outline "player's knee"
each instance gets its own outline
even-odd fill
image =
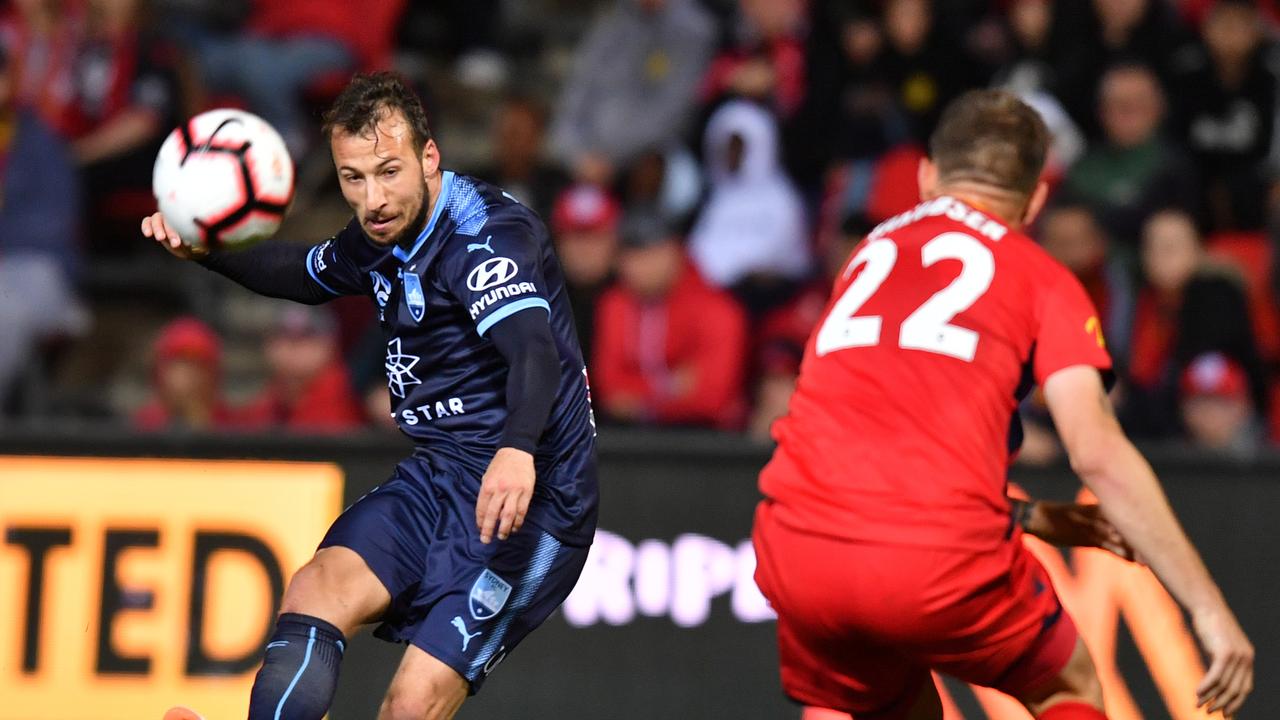
[[[390,691],[384,701],[379,716],[379,720],[448,720],[453,717],[461,703],[462,698],[428,693],[413,693]]]
[[[415,694],[399,691],[393,688],[384,699],[379,715],[379,720],[426,720],[430,711],[430,703],[428,699],[420,694]]]
[[[285,613],[300,613],[324,618],[348,633],[370,618],[379,614],[389,601],[389,596],[378,580],[355,553],[345,548],[327,548],[321,550],[293,576],[282,600],[281,611]]]
[[[414,676],[412,680],[405,680],[402,675],[396,678],[384,699],[378,720],[447,720],[453,717],[467,696],[467,684],[455,674],[429,672]]]

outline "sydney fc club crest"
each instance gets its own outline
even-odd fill
[[[421,322],[425,312],[425,297],[419,276],[415,273],[405,272],[403,276],[406,304],[415,322]]]
[[[473,584],[469,597],[469,607],[472,617],[477,620],[486,620],[493,617],[499,613],[505,605],[512,591],[512,586],[490,570],[485,569]]]

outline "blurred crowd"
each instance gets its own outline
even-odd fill
[[[418,85],[434,122],[451,111],[444,97],[484,97],[490,126],[462,165],[451,162],[450,135],[440,139],[446,165],[500,185],[547,220],[566,274],[599,415],[614,423],[717,428],[767,438],[770,423],[785,410],[808,335],[824,309],[833,277],[867,229],[918,202],[914,173],[942,107],[968,88],[994,86],[1017,92],[1042,113],[1054,137],[1045,177],[1054,192],[1030,234],[1080,278],[1096,304],[1119,377],[1114,393],[1125,428],[1139,438],[1185,442],[1244,458],[1280,440],[1280,282],[1275,251],[1280,225],[1280,149],[1275,148],[1280,1],[1264,0],[560,0],[535,3],[574,32],[544,39],[515,1],[407,1],[13,0],[0,14],[0,336],[0,403],[20,417],[24,371],[84,335],[95,314],[82,289],[87,267],[143,249],[135,224],[150,207],[150,165],[158,144],[180,117],[228,103],[256,111],[280,129],[298,162],[326,157],[316,132],[318,112],[353,71],[397,66]],[[149,341],[150,399],[110,411],[146,430],[176,427],[329,432],[390,425],[375,324],[363,305],[340,301],[326,308],[276,308],[261,340],[258,394],[229,404],[220,386],[220,335],[208,314],[172,318]],[[1034,396],[1026,402],[1026,461],[1051,461],[1059,453],[1043,403]],[[337,197],[331,184],[308,190]]]

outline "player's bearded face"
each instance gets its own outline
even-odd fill
[[[334,131],[331,141],[331,148],[344,197],[354,212],[367,236],[378,245],[390,246],[419,233],[425,222],[427,210],[427,189],[422,156],[415,148],[411,128],[397,112],[379,121],[371,131],[350,134]]]

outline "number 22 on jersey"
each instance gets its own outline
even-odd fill
[[[982,242],[963,232],[947,232],[933,238],[921,246],[921,263],[926,269],[939,261],[951,259],[962,261],[962,271],[951,283],[931,296],[900,324],[898,347],[936,353],[972,362],[980,339],[975,331],[950,324],[955,316],[971,307],[989,288],[994,277],[995,265],[993,254]],[[858,312],[888,278],[898,261],[898,246],[891,238],[879,238],[869,242],[853,258],[844,272],[845,278],[861,267],[862,271],[835,303],[819,330],[815,342],[817,356],[849,348],[877,346],[881,341],[883,319],[879,315],[858,316]]]

